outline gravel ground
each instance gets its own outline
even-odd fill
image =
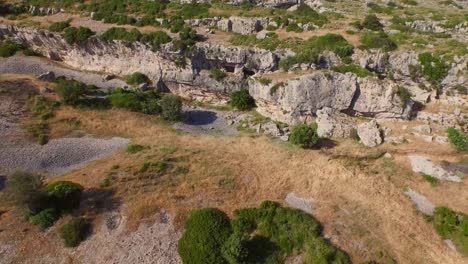
[[[197,107],[193,108],[184,107],[183,122],[176,123],[173,127],[177,129],[185,131],[193,134],[214,135],[224,135],[233,136],[239,134],[236,128],[228,124],[226,120],[223,116],[222,112],[218,111],[201,108]]]
[[[113,79],[109,81],[104,81],[104,75],[102,75],[91,73],[86,73],[67,68],[59,63],[53,62],[44,58],[38,57],[17,55],[7,58],[0,58],[0,74],[31,74],[38,75],[52,70],[56,76],[64,76],[69,79],[74,79],[89,85],[94,85],[101,88],[109,88],[122,87],[127,84],[123,81],[118,79]]]
[[[435,208],[434,204],[433,204],[424,196],[409,188],[405,193],[413,202],[416,206],[418,210],[427,215],[433,215]]]
[[[87,137],[81,138],[68,138],[54,139],[43,146],[33,143],[24,145],[4,148],[0,150],[0,173],[5,173],[17,169],[46,173],[52,175],[59,175],[83,167],[89,162],[101,158],[114,152],[128,145],[130,140],[116,137],[109,139],[102,139]]]
[[[157,220],[151,224],[141,224],[136,232],[128,233],[125,230],[126,221],[124,216],[118,227],[114,229],[109,229],[106,221],[98,228],[99,230],[77,248],[77,254],[82,263],[103,263],[122,264],[126,263],[153,264],[177,264],[182,263],[177,252],[177,242],[181,235],[174,227],[171,223],[171,217],[163,209],[156,214]],[[112,211],[109,215],[115,215]],[[89,252],[95,252],[90,255]]]

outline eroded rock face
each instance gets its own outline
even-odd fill
[[[292,80],[288,80],[287,83],[280,87],[274,94],[270,93],[271,87],[262,85],[258,82],[253,81],[249,82],[249,93],[256,99],[258,108],[257,109],[260,113],[289,124],[303,122],[309,122],[317,110],[325,107],[329,107],[338,110],[344,110],[349,108],[357,88],[356,81],[356,77],[351,73],[344,74],[333,72],[319,72],[305,75]]]
[[[428,158],[424,156],[416,155],[410,155],[408,157],[410,161],[412,168],[414,172],[421,173],[435,177],[440,180],[445,180],[457,182],[461,182],[460,178],[450,173],[440,166],[435,164]]]
[[[375,120],[365,123],[359,124],[357,127],[357,132],[361,141],[362,144],[369,147],[374,147],[383,143],[383,138],[379,126]]]
[[[316,112],[317,117],[316,122],[318,126],[317,132],[319,137],[332,138],[346,138],[350,136],[351,132],[355,125],[350,117],[342,113],[338,112],[331,108],[327,107],[321,109]]]

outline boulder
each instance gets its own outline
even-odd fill
[[[149,88],[149,84],[147,83],[141,83],[143,84],[139,84],[137,88],[139,91],[147,91]]]
[[[44,73],[39,75],[37,78],[38,80],[47,81],[54,81],[55,77],[55,73],[51,71]]]
[[[411,166],[413,171],[417,173],[421,173],[435,177],[440,180],[446,180],[456,182],[461,182],[461,179],[455,175],[450,174],[450,173],[440,166],[433,163],[428,157],[417,155],[411,155],[407,157],[410,159]]]
[[[316,115],[317,115],[316,122],[318,126],[317,131],[319,137],[330,138],[346,138],[350,136],[351,132],[355,125],[350,117],[333,109],[328,107],[324,107],[323,109],[317,110]]]
[[[383,141],[382,133],[381,132],[379,126],[375,120],[365,123],[359,124],[357,127],[357,132],[360,139],[362,143],[366,146],[370,147],[374,147],[381,144]]]
[[[106,75],[102,78],[106,81],[109,81],[115,78],[115,76],[113,75]]]

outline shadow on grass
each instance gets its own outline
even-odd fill
[[[277,258],[277,253],[279,249],[278,246],[267,238],[263,236],[257,235],[250,240],[249,240],[247,245],[249,254],[248,257],[248,263],[267,263],[266,259]]]

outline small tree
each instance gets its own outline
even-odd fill
[[[251,109],[255,106],[255,102],[254,98],[250,95],[248,90],[246,89],[241,89],[243,90],[233,92],[231,95],[230,102],[231,105],[239,110],[244,111],[250,110]]]
[[[375,14],[370,14],[366,16],[362,24],[363,27],[371,30],[376,31],[382,30],[384,26],[383,26],[378,18]]]
[[[222,254],[229,264],[245,263],[248,257],[248,249],[247,245],[249,238],[248,234],[235,232],[229,238],[224,244],[222,248]]]
[[[75,247],[79,245],[81,241],[83,241],[87,232],[89,228],[89,224],[87,220],[85,218],[79,217],[74,217],[67,223],[61,227],[59,231],[59,235],[64,241],[65,246],[68,247]]]
[[[50,207],[54,208],[60,212],[66,211],[70,211],[79,207],[83,187],[79,184],[67,181],[57,181],[49,184],[43,188],[41,192],[46,196]]]
[[[58,82],[58,83],[55,87],[55,91],[64,103],[68,105],[76,105],[83,95],[85,94],[87,90],[87,86],[84,84],[80,82],[73,80],[62,80]]]
[[[160,105],[162,112],[162,118],[166,120],[175,121],[179,120],[181,116],[182,110],[182,101],[180,97],[173,95],[168,94],[164,95],[160,101]]]
[[[38,197],[39,191],[43,184],[43,177],[40,175],[27,172],[23,171],[17,171],[7,176],[6,187],[5,191],[8,198],[9,198],[19,206],[25,206],[29,205],[35,201]]]
[[[315,146],[318,142],[317,125],[314,123],[309,125],[301,124],[300,124],[294,127],[293,128],[291,132],[290,138],[289,138],[292,143],[300,146],[304,148],[310,148]]]

